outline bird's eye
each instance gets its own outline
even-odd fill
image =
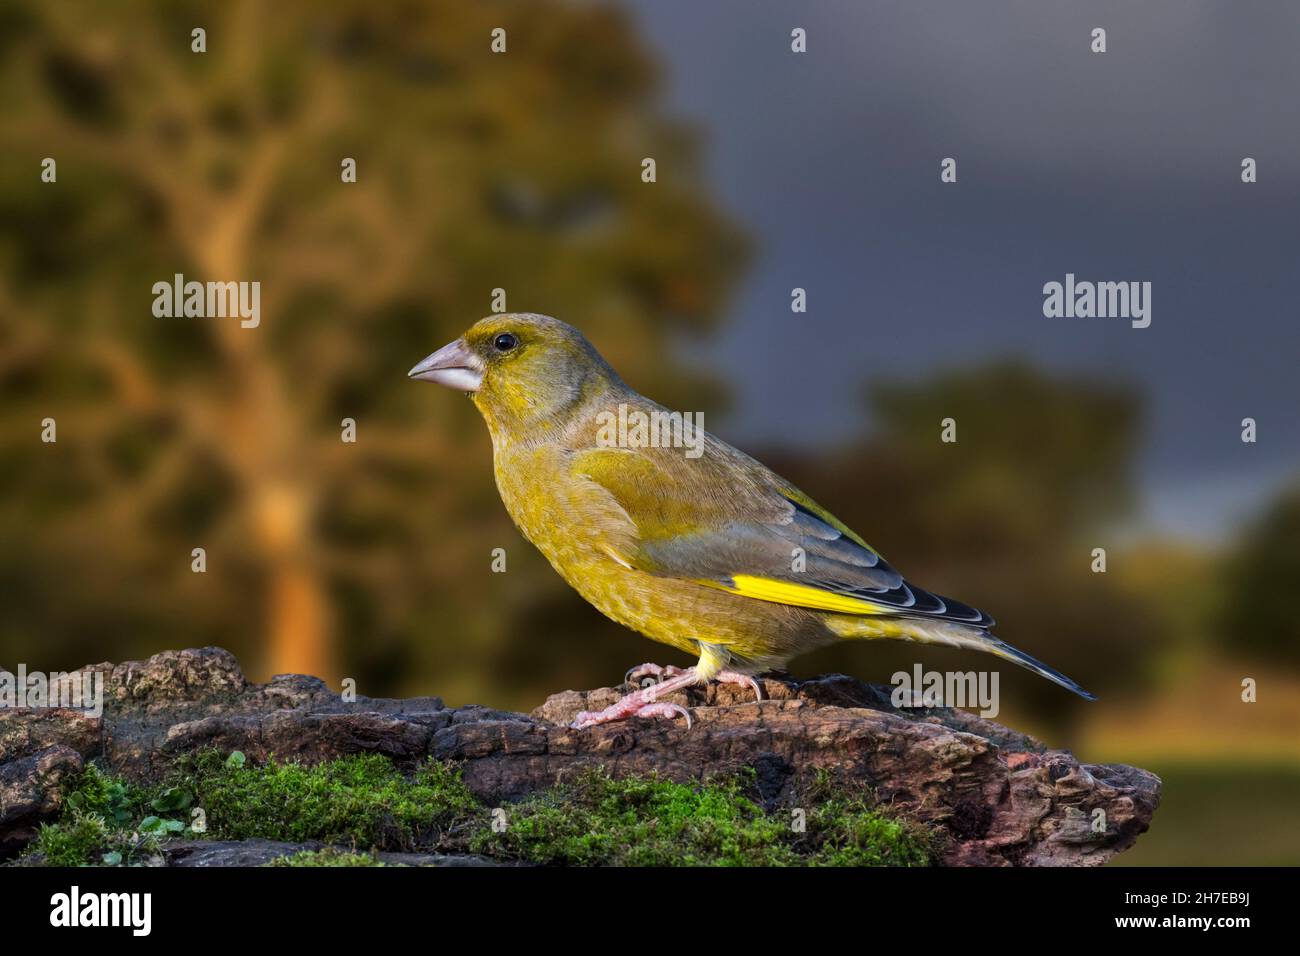
[[[515,348],[519,342],[515,335],[508,333],[504,333],[497,336],[494,340],[494,348],[499,352],[507,352]]]

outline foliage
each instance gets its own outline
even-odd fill
[[[1235,552],[1225,562],[1228,593],[1222,619],[1221,640],[1230,650],[1247,659],[1256,657],[1300,668],[1300,619],[1292,602],[1300,575],[1300,487],[1292,487],[1279,496],[1248,528]]]

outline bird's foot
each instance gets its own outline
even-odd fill
[[[640,685],[647,678],[654,678],[656,682],[660,682],[665,678],[673,678],[686,673],[694,668],[685,669],[670,665],[665,666],[652,663],[646,663],[629,669],[625,675],[625,683]],[[757,701],[763,701],[762,687],[754,677],[734,671],[722,670],[710,679],[723,683],[750,687],[755,691]]]
[[[581,729],[634,716],[655,717],[685,717],[688,730],[693,725],[689,711],[683,706],[658,700],[658,698],[698,682],[694,668],[661,668],[656,665],[642,665],[646,667],[656,668],[658,672],[650,671],[645,676],[663,676],[667,675],[668,679],[650,685],[625,696],[611,706],[600,711],[585,711],[578,713],[570,726],[574,729]],[[633,672],[642,669],[634,667]],[[676,673],[668,674],[669,669]]]
[[[675,677],[685,673],[686,669],[671,665],[660,665],[652,663],[645,663],[629,669],[625,674],[624,683],[641,686],[643,681],[647,678],[654,678],[654,682],[659,683],[664,677]]]
[[[764,698],[761,684],[752,676],[732,671],[723,670],[717,673],[712,679],[721,683],[752,687],[756,695],[756,701],[762,701]]]
[[[691,729],[693,723],[689,710],[681,705],[668,702],[658,701],[642,704],[628,704],[629,698],[625,697],[614,705],[603,710],[591,712],[585,711],[578,713],[570,726],[573,729],[581,729],[626,719],[632,716],[652,718],[657,717],[685,717],[687,730]]]
[[[629,670],[625,676],[625,682],[639,682],[647,677],[656,678],[656,682],[625,696],[611,706],[600,711],[582,711],[576,715],[570,728],[579,729],[625,719],[632,716],[653,717],[685,717],[688,731],[693,724],[689,710],[680,705],[661,701],[657,698],[698,683],[696,668],[682,668],[652,664],[643,664]],[[732,671],[722,670],[710,678],[719,682],[752,687],[758,701],[763,699],[761,685],[751,676]]]

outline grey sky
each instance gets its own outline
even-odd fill
[[[773,3],[750,0],[637,0],[632,5],[645,37],[663,60],[669,107],[705,130],[707,169],[724,204],[756,237],[759,251],[723,332],[707,348],[708,358],[730,377],[737,408],[716,430],[740,442],[824,443],[863,429],[862,383],[872,376],[921,376],[945,366],[1015,354],[1050,368],[1113,375],[1144,385],[1148,426],[1141,465],[1149,521],[1161,529],[1204,535],[1219,534],[1300,471],[1300,332],[1295,291],[1300,230],[1300,5],[1259,2],[856,2]],[[1153,282],[1153,324],[1143,331],[1113,319],[1045,319],[1041,286],[1068,273],[1093,280],[1141,280]],[[1261,423],[1258,445],[1241,444],[1239,421],[1249,414]],[[958,160],[959,183],[940,184],[939,162],[949,155]],[[1239,164],[1246,155],[1259,161],[1259,183],[1242,185]],[[793,286],[808,288],[808,315],[789,312]],[[792,27],[808,29],[808,54],[789,52]],[[1107,29],[1108,53],[1089,52],[1091,29]],[[818,340],[828,343],[816,361],[789,362]]]

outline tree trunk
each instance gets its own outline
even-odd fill
[[[280,372],[266,348],[266,328],[244,329],[238,321],[216,320],[218,340],[233,383],[221,412],[223,452],[237,474],[247,506],[252,535],[265,576],[265,661],[273,673],[306,672],[335,683],[337,676],[332,651],[329,604],[313,554],[313,522],[315,491],[305,455],[302,428]],[[248,254],[258,220],[288,139],[285,131],[268,135],[247,163],[244,182],[236,195],[211,204],[218,211],[208,227],[194,235],[195,258],[205,273],[199,280],[247,281]]]

